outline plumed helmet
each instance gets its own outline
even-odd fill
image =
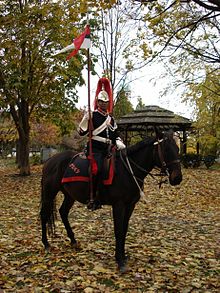
[[[101,90],[98,95],[97,98],[97,99],[105,102],[109,102],[109,98],[108,94],[105,90]]]
[[[105,102],[109,102],[108,108],[108,112],[111,113],[113,109],[113,97],[111,84],[108,78],[104,77],[103,77],[99,79],[97,86],[95,98],[94,105],[94,109],[97,109],[98,107],[98,100],[101,100]]]

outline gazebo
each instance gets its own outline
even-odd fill
[[[140,110],[136,110],[133,112],[123,116],[117,120],[118,127],[120,132],[124,138],[127,145],[130,144],[131,138],[137,135],[143,137],[147,135],[153,135],[155,127],[162,131],[170,129],[180,134],[180,139],[181,153],[186,155],[186,150],[187,132],[192,130],[192,121],[189,119],[176,114],[173,112],[155,105],[146,106]]]

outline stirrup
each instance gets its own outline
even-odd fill
[[[93,200],[95,201],[89,201],[87,205],[87,207],[88,209],[93,211],[99,209],[101,209],[102,208],[101,203],[97,200]]]

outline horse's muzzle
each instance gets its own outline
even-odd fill
[[[180,170],[176,171],[178,170],[175,170],[170,174],[169,181],[172,186],[179,185],[181,183],[182,179],[182,174]]]

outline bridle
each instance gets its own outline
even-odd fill
[[[168,181],[167,177],[169,176],[168,166],[181,162],[177,159],[166,163],[164,157],[164,153],[161,145],[164,140],[168,139],[166,136],[165,138],[159,139],[155,142],[152,144],[157,147],[157,151],[161,166],[159,169],[160,172],[156,174],[153,174],[140,166],[135,162],[131,159],[129,159],[126,152],[125,151],[125,155],[126,163],[122,155],[122,153],[120,150],[120,157],[124,165],[128,171],[132,176],[136,184],[139,189],[141,195],[143,195],[144,194],[140,187],[138,183],[138,181],[142,183],[143,183],[143,180],[134,175],[133,170],[130,163],[132,163],[136,168],[145,173],[150,175],[153,179],[158,180],[154,177],[158,176],[160,177],[160,181],[158,183],[160,189],[163,183],[167,183]],[[165,179],[163,178],[166,177]]]
[[[160,180],[158,184],[160,189],[163,183],[167,183],[168,181],[167,177],[169,177],[168,165],[169,166],[173,164],[176,164],[180,162],[180,160],[178,159],[167,162],[165,161],[164,156],[164,152],[162,150],[162,143],[163,141],[168,139],[166,136],[165,138],[159,139],[155,142],[154,143],[155,146],[158,146],[158,153],[159,159],[161,166],[159,175],[155,175],[158,176],[160,176]],[[163,177],[166,176],[166,177],[164,180]]]
[[[159,139],[155,142],[154,143],[155,146],[158,146],[158,154],[161,166],[161,174],[167,174],[165,175],[169,176],[168,167],[169,166],[173,164],[179,163],[180,161],[179,159],[173,160],[169,162],[166,163],[164,157],[164,151],[163,153],[161,144],[163,141],[168,139],[166,136],[165,138]]]

